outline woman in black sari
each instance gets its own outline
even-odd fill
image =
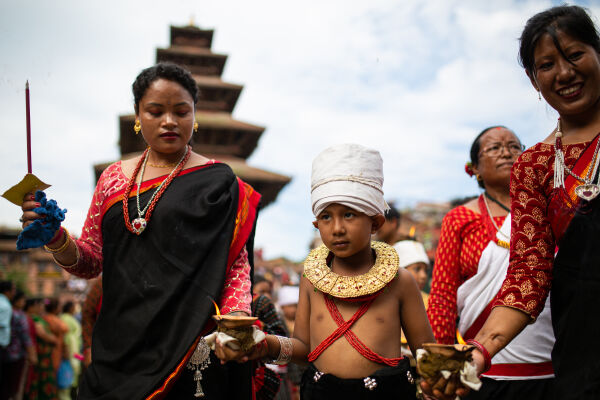
[[[188,144],[195,128],[195,104],[198,98],[197,86],[190,73],[173,64],[158,64],[141,72],[133,85],[136,118],[135,131],[142,134],[149,148],[140,156],[117,162],[107,168],[99,179],[81,238],[74,241],[62,227],[44,248],[52,253],[57,263],[74,275],[90,279],[103,271],[103,294],[102,307],[93,332],[92,363],[86,372],[79,394],[80,399],[130,399],[191,398],[203,390],[207,399],[246,399],[251,397],[251,373],[249,365],[222,364],[201,357],[208,348],[202,339],[214,326],[210,317],[214,312],[213,298],[218,302],[222,313],[238,312],[249,314],[251,301],[250,284],[254,227],[260,195],[234,175],[228,166],[194,153]],[[23,204],[24,227],[41,216],[31,210],[36,206],[34,195],[29,194]]]
[[[490,316],[476,337],[474,359],[479,372],[485,371],[491,357],[503,348],[528,324],[535,320],[542,308],[550,290],[552,324],[556,340],[552,353],[552,362],[556,377],[553,393],[555,399],[600,399],[600,320],[596,314],[600,306],[600,201],[598,179],[600,160],[600,38],[592,20],[583,8],[575,6],[552,7],[529,19],[521,36],[520,58],[532,85],[559,115],[556,129],[545,139],[523,153],[513,166],[511,180],[511,199],[512,228],[510,248],[510,263],[507,275]],[[444,389],[444,382],[438,382],[433,388]],[[522,392],[523,399],[529,395]]]

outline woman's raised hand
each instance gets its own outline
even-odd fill
[[[35,219],[39,219],[43,218],[43,215],[38,214],[32,211],[33,209],[41,206],[41,204],[35,201],[35,195],[32,193],[27,193],[24,197],[22,205],[22,209],[23,213],[20,219],[23,228],[24,228],[31,224]]]

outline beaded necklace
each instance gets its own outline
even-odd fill
[[[597,141],[596,147],[592,159],[592,163],[585,177],[581,177],[574,173],[571,169],[566,166],[564,159],[564,155],[562,151],[562,143],[561,139],[563,135],[559,117],[557,124],[555,135],[555,154],[554,177],[554,188],[564,188],[564,171],[579,181],[583,183],[575,188],[575,192],[577,196],[586,201],[590,201],[600,194],[600,188],[597,183],[593,183],[600,164],[600,158],[598,155],[600,147],[600,140]]]
[[[134,234],[139,235],[145,230],[155,206],[162,195],[172,181],[181,171],[189,158],[192,148],[188,145],[185,153],[171,173],[161,183],[155,191],[142,211],[139,199],[141,185],[143,181],[143,176],[148,158],[150,148],[146,149],[134,171],[124,194],[123,203],[123,209],[125,224],[128,230]],[[137,187],[136,202],[138,212],[138,216],[131,223],[128,210],[128,198],[139,171],[141,170],[139,182]]]
[[[498,233],[506,239],[507,240],[501,240],[499,238],[497,244],[502,247],[507,248],[511,247],[510,246],[510,237],[503,233],[497,225],[494,220],[494,218],[491,212],[487,201],[486,196],[483,196],[484,204],[485,204],[488,215],[488,217],[490,220],[497,233]]]

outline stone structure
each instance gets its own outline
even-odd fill
[[[261,208],[274,202],[280,190],[290,181],[289,177],[249,166],[245,161],[256,148],[259,140],[265,128],[233,119],[232,114],[243,86],[225,82],[221,78],[227,56],[213,53],[211,49],[213,30],[203,30],[193,26],[181,27],[171,26],[171,46],[166,49],[157,49],[157,62],[168,61],[184,66],[191,71],[200,89],[200,95],[196,110],[196,118],[200,128],[194,135],[193,149],[208,157],[227,163],[239,177],[250,184],[263,195]],[[62,300],[69,299],[81,300],[86,287],[85,281],[70,275],[54,263],[50,254],[40,249],[16,251],[16,239],[20,229],[0,227],[0,279],[13,279],[31,296],[53,297],[58,295]],[[124,115],[119,117],[120,134],[119,145],[122,158],[129,158],[143,151],[146,145],[140,135],[136,136],[133,130],[135,115]],[[97,180],[102,172],[110,163],[106,163],[93,166]]]
[[[249,166],[245,161],[256,148],[259,140],[265,128],[234,119],[232,114],[243,86],[225,82],[221,79],[227,56],[215,53],[211,50],[213,30],[204,30],[193,26],[179,27],[171,26],[171,47],[157,49],[156,58],[157,62],[172,62],[182,66],[189,70],[198,84],[200,91],[199,101],[196,105],[196,119],[200,127],[193,137],[193,149],[197,152],[211,158],[227,163],[239,177],[253,186],[262,196],[261,208],[275,201],[280,190],[290,181],[289,177]],[[145,143],[140,135],[135,135],[133,130],[135,115],[121,115],[119,119],[120,133],[119,145],[122,158],[129,158],[144,151]],[[95,166],[96,180],[109,163],[103,163]]]

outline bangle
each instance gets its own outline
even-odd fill
[[[281,365],[285,365],[289,363],[291,359],[293,349],[293,345],[291,339],[287,337],[275,335],[278,340],[280,344],[280,351],[278,357],[273,362],[274,364]]]
[[[491,368],[492,364],[491,358],[489,353],[483,345],[479,342],[473,339],[471,339],[466,341],[466,343],[475,346],[482,354],[484,358],[484,370],[480,372],[482,374],[486,372]]]
[[[65,228],[61,227],[62,230],[64,234],[65,240],[65,242],[59,248],[55,249],[51,248],[46,245],[43,246],[46,251],[50,253],[56,254],[64,252],[68,246],[70,242],[70,237],[68,232]]]
[[[80,256],[79,251],[77,246],[75,246],[76,256],[76,262],[70,265],[65,265],[56,260],[55,254],[53,254],[54,262],[61,267],[66,270],[70,269],[76,266],[79,262]]]

